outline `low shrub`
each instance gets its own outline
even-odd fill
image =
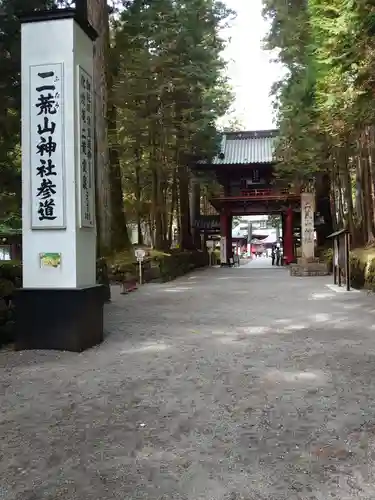
[[[21,262],[17,261],[0,261],[0,279],[6,279],[13,282],[15,287],[18,288],[22,285],[22,266]]]
[[[134,263],[127,263],[115,262],[111,264],[110,263],[108,271],[109,275],[109,280],[112,282],[116,282],[121,283],[130,277],[137,277],[137,263],[133,262]]]
[[[132,279],[138,279],[139,275],[139,265],[135,258],[134,249],[133,249],[115,253],[108,261],[108,267],[109,279],[111,282],[120,283]],[[161,254],[161,252],[151,251],[145,247],[146,256],[142,264],[143,268],[143,280],[146,282],[151,281],[159,276],[153,265],[153,256]]]
[[[221,255],[220,250],[215,249],[213,253],[213,265],[220,265],[221,263]]]
[[[139,266],[138,262],[125,263],[117,262],[116,261],[109,266],[109,278],[111,282],[120,283],[132,279],[139,280]],[[143,282],[149,282],[158,279],[160,275],[158,264],[155,259],[147,258],[142,263],[142,276]]]
[[[371,291],[375,291],[375,252],[374,248],[357,248],[350,252],[351,283],[352,288],[364,288]]]
[[[369,258],[366,252],[363,252],[363,249],[356,249],[350,252],[350,281],[351,287],[358,289],[365,288],[375,291],[375,260],[373,256]],[[327,263],[329,272],[333,272],[333,252],[332,248],[324,249],[317,249],[317,256]],[[341,270],[345,273],[345,269]]]
[[[328,272],[333,272],[333,249],[331,248],[318,248],[316,254],[318,258],[327,263]]]
[[[354,252],[350,252],[350,283],[353,288],[359,289],[365,287],[366,275],[366,263],[361,260]]]
[[[177,249],[173,249],[168,253],[153,251],[151,250],[143,262],[143,278],[144,282],[149,282],[155,280],[160,280],[164,282],[172,280],[187,273],[195,268],[204,267],[209,264],[207,252],[198,251],[182,251]],[[139,271],[138,263],[134,259],[134,255],[126,251],[112,257],[109,263],[109,267],[108,272],[110,281],[120,283],[130,279],[138,279]]]
[[[22,283],[22,266],[20,262],[16,261],[0,261],[0,347],[14,340],[14,306],[12,302],[12,299],[15,289],[20,287]]]
[[[364,286],[366,289],[374,292],[375,290],[375,259],[373,258],[368,262],[365,274]]]
[[[199,251],[184,251],[182,252],[175,252],[157,257],[154,259],[158,262],[161,280],[165,282],[172,280],[189,272],[194,269],[204,267],[209,264],[209,256],[207,252]]]

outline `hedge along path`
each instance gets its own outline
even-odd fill
[[[207,252],[199,251],[175,251],[168,253],[159,252],[148,249],[149,254],[142,263],[143,267],[143,281],[148,282],[157,280],[164,282],[169,281],[185,274],[195,269],[208,266],[209,262],[209,256]],[[133,282],[134,280],[138,280],[139,272],[138,264],[133,253],[127,251],[116,255],[109,259],[108,264],[109,280],[114,283],[124,284]]]

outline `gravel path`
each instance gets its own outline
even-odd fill
[[[180,500],[329,500],[374,499],[375,413],[375,299],[361,292],[337,293],[324,286],[331,278],[290,278],[285,269],[261,269],[250,265],[246,268],[204,270],[165,285],[147,285],[129,296],[122,296],[114,289],[112,304],[106,306],[106,340],[101,346],[81,354],[48,352],[0,352],[0,500],[106,500],[115,499]]]

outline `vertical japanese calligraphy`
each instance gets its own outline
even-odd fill
[[[63,125],[63,64],[58,64],[30,66],[30,138],[31,198],[31,221],[33,229],[52,229],[65,227],[64,206],[64,171],[63,138],[64,134]]]
[[[314,194],[306,192],[301,194],[301,220],[302,242],[302,249],[303,257],[309,258],[314,256]]]
[[[93,87],[92,78],[79,66],[78,76],[79,80],[79,121],[80,125],[79,130],[80,135],[79,146],[80,198],[80,226],[89,228],[94,227],[95,222],[94,207],[95,202],[93,160],[94,123],[93,104]]]

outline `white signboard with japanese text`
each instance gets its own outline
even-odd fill
[[[63,103],[63,63],[30,66],[30,104],[29,108],[30,116],[30,151],[31,225],[31,229],[65,229],[65,195],[64,136]]]
[[[227,238],[225,237],[221,237],[220,242],[220,258],[221,264],[226,264],[227,262]]]
[[[85,72],[81,67],[78,67],[78,76],[79,80],[78,84],[79,108],[79,131],[80,135],[79,142],[79,189],[80,227],[92,228],[95,224],[95,215],[94,211],[95,203],[94,170],[93,171],[94,139],[94,124],[93,101],[93,86],[92,77]]]

